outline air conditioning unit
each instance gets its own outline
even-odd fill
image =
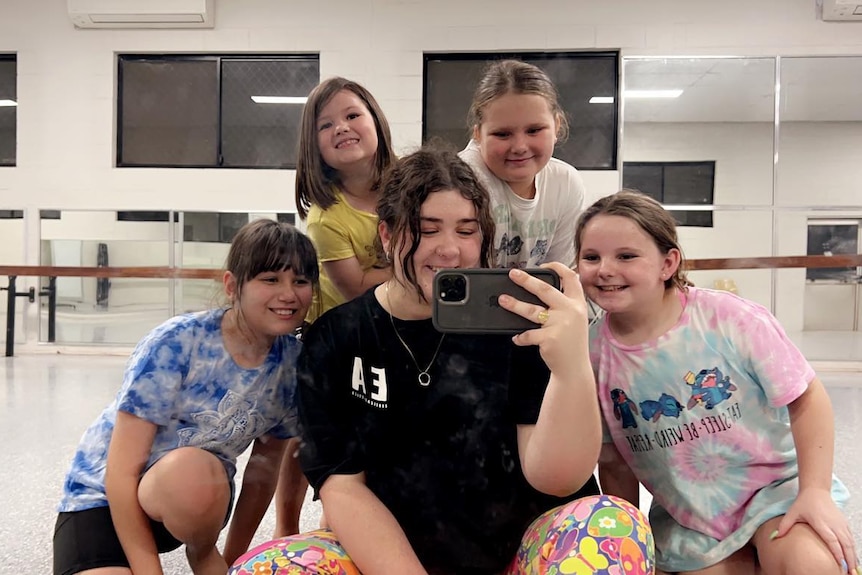
[[[862,21],[862,0],[818,0],[821,4],[822,16],[822,21]]]
[[[214,28],[214,0],[67,0],[69,17],[77,28]]]

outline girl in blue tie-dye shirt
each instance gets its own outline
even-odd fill
[[[301,344],[292,334],[304,322],[318,281],[317,255],[309,239],[288,225],[261,218],[241,228],[231,245],[223,280],[229,307],[178,316],[157,327],[138,344],[126,367],[123,384],[115,399],[84,434],[67,475],[54,536],[54,575],[68,575],[93,569],[114,568],[111,572],[162,573],[158,554],[183,545],[193,573],[225,573],[228,564],[245,551],[272,498],[285,441],[294,434],[295,361]],[[253,447],[222,557],[216,548],[217,537],[227,521],[233,500],[236,459],[254,441]]]
[[[599,200],[583,213],[576,230],[577,267],[585,293],[608,313],[592,328],[590,351],[605,423],[605,443],[599,465],[601,486],[608,493],[637,502],[639,480],[654,495],[650,518],[655,538],[657,573],[754,575],[757,562],[763,574],[823,575],[856,572],[858,562],[848,523],[839,508],[847,499],[846,488],[832,475],[834,432],[831,404],[822,383],[772,315],[764,307],[726,292],[695,288],[686,280],[674,220],[657,202],[640,193],[625,191]]]

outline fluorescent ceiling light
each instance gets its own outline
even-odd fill
[[[14,107],[18,105],[16,101],[8,99],[0,99],[0,107]]]
[[[589,103],[594,104],[610,104],[614,103],[614,96],[594,96],[590,98]]]
[[[305,104],[307,100],[307,97],[294,97],[272,96],[251,96],[251,98],[255,103],[266,104]]]
[[[677,98],[683,93],[683,89],[675,89],[673,90],[627,90],[623,93],[626,98]]]

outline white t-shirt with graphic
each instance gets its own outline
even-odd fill
[[[59,512],[78,511],[107,505],[104,483],[108,449],[118,409],[158,425],[146,470],[171,450],[186,446],[200,447],[216,455],[225,466],[228,476],[232,480],[236,470],[236,458],[256,439],[267,434],[282,439],[295,435],[296,418],[295,409],[296,372],[295,367],[301,343],[291,335],[277,338],[263,364],[255,368],[240,368],[225,349],[221,333],[221,322],[225,309],[176,316],[155,329],[138,344],[126,366],[123,383],[115,399],[84,433],[65,481]]]
[[[585,190],[582,178],[574,167],[556,158],[551,158],[547,165],[535,176],[536,196],[531,199],[525,199],[514,193],[509,185],[491,172],[482,158],[478,143],[472,139],[459,155],[474,171],[491,196],[492,215],[496,224],[495,246],[497,250],[496,267],[535,267],[545,262],[557,261],[571,267],[574,263],[574,239],[576,222],[584,207]]]

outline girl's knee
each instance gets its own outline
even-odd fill
[[[757,548],[758,560],[764,575],[784,574],[789,575],[806,575],[815,573],[819,575],[838,575],[846,572],[836,561],[826,545],[811,527],[805,524],[795,524],[785,536],[780,539],[770,540],[761,540]]]
[[[210,514],[220,522],[225,516],[230,499],[231,485],[224,467],[220,460],[212,454],[204,450],[196,448],[179,448],[166,455],[149,469],[142,478],[137,492],[142,507],[153,519],[164,522],[169,518],[183,518],[187,516],[203,519]]]

